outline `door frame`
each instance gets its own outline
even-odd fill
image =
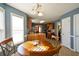
[[[74,38],[73,36],[74,46],[74,51],[76,51],[76,48],[75,50],[76,46],[75,46],[76,44],[75,38],[76,40],[75,36],[76,32],[75,34],[75,27],[76,29],[75,24],[75,16],[78,14],[74,15],[73,16],[73,34]]]

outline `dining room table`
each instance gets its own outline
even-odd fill
[[[24,56],[50,56],[58,53],[61,46],[55,47],[49,42],[45,40],[44,41],[34,40],[32,41],[27,41],[18,46],[17,51],[19,55]]]

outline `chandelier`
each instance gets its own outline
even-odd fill
[[[41,4],[38,4],[38,3],[33,7],[32,12],[32,14],[35,15],[35,14],[39,16],[43,16],[42,9],[43,9]]]

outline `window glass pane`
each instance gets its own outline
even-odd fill
[[[13,28],[12,26],[13,30],[23,30],[23,18],[15,16],[12,16],[13,21],[12,19],[13,26],[12,24]]]
[[[14,43],[14,44],[18,44],[22,42],[24,42],[24,18],[22,17],[18,17],[17,15],[13,15],[13,13],[11,17],[12,17],[12,35]]]
[[[24,34],[22,30],[16,31],[18,30],[13,30],[12,36],[13,34],[13,40],[15,45],[20,43],[23,42],[24,42],[24,35],[22,34]]]
[[[1,7],[0,9],[0,42],[4,40],[5,38],[5,25],[4,12],[5,12]]]

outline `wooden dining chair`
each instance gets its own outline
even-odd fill
[[[12,38],[6,38],[4,41],[0,42],[0,46],[2,50],[4,56],[9,56],[14,53],[15,53],[16,50],[14,44],[12,40]]]

